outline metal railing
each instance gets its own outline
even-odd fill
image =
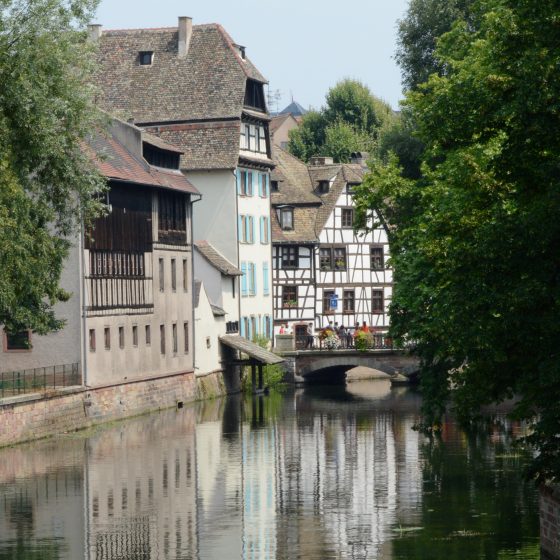
[[[393,341],[391,337],[384,333],[367,333],[362,337],[355,337],[353,333],[345,333],[336,337],[336,339],[322,335],[297,335],[295,338],[295,348],[298,350],[353,350],[362,351],[369,350],[390,349],[394,348]]]
[[[82,385],[82,380],[78,362],[72,364],[68,364],[35,368],[8,372],[0,372],[0,398],[7,398],[25,394],[38,393],[46,391],[59,389],[64,387],[77,386]]]

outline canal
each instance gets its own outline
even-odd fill
[[[48,560],[229,559],[339,559],[506,560],[539,558],[537,497],[534,487],[521,479],[525,459],[512,443],[521,428],[500,416],[474,433],[465,433],[449,418],[438,441],[430,441],[412,429],[419,416],[421,396],[406,388],[391,389],[387,381],[359,381],[343,387],[310,387],[254,399],[239,396],[209,401],[100,428],[0,450],[0,559]]]

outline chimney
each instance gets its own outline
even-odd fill
[[[367,161],[369,158],[369,153],[367,152],[356,152],[351,154],[351,163],[353,164],[357,164],[363,167],[363,168],[367,168]]]
[[[189,46],[192,36],[192,18],[183,16],[178,18],[178,58],[184,58],[187,54]]]
[[[314,166],[318,166],[333,165],[334,161],[332,157],[316,156],[312,156],[309,161],[309,165]]]
[[[102,25],[98,24],[89,24],[88,27],[88,40],[91,42],[97,42],[100,38],[102,34]]]

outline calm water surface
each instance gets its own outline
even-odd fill
[[[464,434],[450,419],[439,442],[431,442],[411,429],[419,415],[420,397],[405,389],[393,389],[384,381],[351,383],[343,387],[305,389],[256,399],[235,397],[136,419],[88,432],[0,450],[0,559],[80,560],[195,559],[339,559],[505,560],[538,558],[538,524],[536,491],[520,477],[525,460],[511,444],[519,428],[502,419],[476,434]]]

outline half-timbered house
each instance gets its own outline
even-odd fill
[[[331,323],[353,328],[357,324],[365,323],[374,330],[383,331],[389,327],[388,306],[392,296],[392,271],[387,266],[389,251],[386,230],[381,226],[366,234],[357,234],[354,230],[355,205],[352,196],[352,189],[362,181],[364,169],[362,163],[334,164],[331,158],[314,158],[306,165],[282,149],[274,147],[275,170],[272,179],[273,227],[273,269],[274,307],[276,332],[285,324],[296,331],[303,331],[310,322],[317,330]]]
[[[263,334],[270,337],[272,320],[270,206],[270,172],[272,168],[269,121],[264,92],[265,79],[247,57],[245,47],[236,44],[219,24],[192,25],[191,18],[180,17],[176,28],[102,31],[100,26],[90,26],[90,37],[99,43],[101,105],[109,111],[125,115],[144,129],[181,148],[181,169],[202,194],[202,199],[196,206],[194,221],[194,238],[209,243],[224,257],[243,272],[238,283],[238,316],[241,334],[249,338]]]

